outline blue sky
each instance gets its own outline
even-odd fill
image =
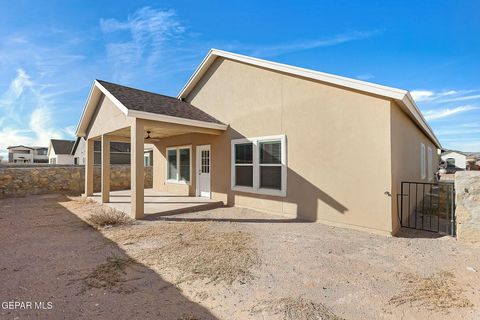
[[[5,147],[14,144],[47,145],[50,138],[72,138],[93,79],[97,78],[175,96],[211,47],[410,90],[444,147],[469,151],[480,151],[480,1],[473,1],[212,1],[206,4],[202,1],[17,1],[0,3],[0,155],[5,155]]]

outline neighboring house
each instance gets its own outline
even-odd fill
[[[477,163],[480,159],[480,153],[470,152],[465,152],[454,150],[445,150],[441,155],[441,159],[444,165],[448,172],[454,172],[460,170],[478,170],[478,165]]]
[[[48,163],[48,158],[47,154],[48,148],[44,147],[32,147],[20,145],[16,146],[10,146],[7,148],[8,152],[8,163],[21,163],[25,164],[40,163]]]
[[[51,139],[50,144],[48,150],[48,163],[53,164],[59,164],[74,165],[74,158],[71,154],[72,149],[75,143],[75,140],[63,140]]]
[[[93,159],[93,141],[131,141],[132,160],[132,216],[141,219],[144,213],[143,166],[144,142],[153,143],[153,186],[156,190],[192,196],[203,196],[222,201],[227,205],[245,207],[288,215],[294,218],[394,235],[400,227],[397,215],[397,199],[402,181],[432,182],[438,161],[437,150],[441,145],[407,91],[212,49],[176,98],[166,96],[98,80],[94,82],[77,128],[76,134],[87,139],[87,159]],[[93,194],[93,160],[89,160],[86,167],[86,195]],[[103,201],[109,202],[108,183],[103,183]],[[108,182],[108,167],[101,167]]]
[[[122,142],[112,142],[110,145],[110,164],[130,164],[131,157],[130,148],[130,143]],[[85,142],[85,138],[78,137],[75,143],[71,152],[73,156],[75,165],[85,165],[86,157]],[[94,146],[94,164],[96,165],[101,164],[101,141],[95,141]],[[145,149],[145,158],[144,162],[146,166],[151,166],[152,158],[151,154],[152,152],[152,147]]]

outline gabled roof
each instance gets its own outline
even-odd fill
[[[388,98],[397,102],[408,115],[435,144],[439,149],[442,146],[416,105],[412,97],[408,91],[344,77],[279,63],[260,59],[238,54],[215,49],[211,49],[207,55],[178,95],[177,98],[182,99],[186,98],[207,71],[214,61],[219,57],[263,68],[292,75],[323,82],[376,95]]]
[[[22,145],[18,145],[14,146],[9,146],[5,149],[9,150],[7,149],[21,148],[19,147],[29,149],[33,150],[34,148]]]
[[[73,157],[77,151],[78,145],[80,143],[80,139],[83,139],[79,137],[77,137],[77,138],[73,144],[72,151],[71,149],[70,153]]]
[[[176,98],[146,91],[108,82],[101,80],[95,80],[94,82],[77,128],[76,135],[84,137],[89,123],[92,118],[100,96],[103,94],[108,98],[128,117],[132,117],[194,126],[224,130],[228,127],[218,120],[192,105]]]
[[[51,145],[56,155],[57,154],[64,154],[70,155],[73,147],[75,143],[75,140],[63,140],[51,139]]]

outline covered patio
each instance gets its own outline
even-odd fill
[[[223,206],[223,202],[210,199],[203,197],[197,197],[183,196],[165,192],[153,190],[152,188],[144,189],[144,213],[146,219],[181,213],[211,209]],[[110,202],[106,203],[107,206],[125,213],[130,216],[132,216],[131,196],[132,194],[131,190],[123,190],[119,191],[114,191],[110,192]],[[89,197],[90,198],[102,204],[102,197],[101,192],[98,192]]]
[[[154,189],[144,189],[144,144],[148,143],[154,145],[153,162],[165,162],[165,157],[156,146],[166,137],[179,136],[190,134],[199,134],[203,136],[219,136],[229,127],[199,109],[181,100],[175,98],[122,86],[99,80],[95,80],[93,85],[76,132],[77,136],[84,137],[86,141],[85,195],[127,213],[134,219],[141,219],[146,214],[158,214],[198,209],[201,205],[212,207],[218,206],[223,203],[210,200],[210,192],[206,198],[192,197],[191,188],[187,192],[176,194],[160,191],[158,187],[160,181],[158,169],[154,165]],[[110,192],[110,143],[114,142],[130,142],[131,164],[131,177],[130,190]],[[94,194],[93,187],[94,141],[101,141],[101,192]],[[192,149],[190,145],[187,157],[188,161],[188,181],[182,181],[178,178],[177,184],[193,188],[193,182],[197,173],[193,173],[192,158]]]

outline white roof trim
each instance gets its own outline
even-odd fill
[[[96,80],[95,79],[95,84],[102,92],[108,98],[122,111],[125,115],[128,115],[129,109],[127,108],[115,97],[105,88]]]
[[[85,131],[85,129],[81,127],[86,115],[86,112],[94,90],[96,81],[94,81],[89,92],[89,94],[85,103],[79,122],[78,122],[75,134],[78,138],[78,136],[82,136],[82,138],[85,134],[83,131]]]
[[[227,125],[214,123],[203,121],[190,119],[171,116],[141,111],[135,110],[128,110],[127,116],[132,117],[149,120],[166,122],[170,123],[207,128],[221,130],[226,130],[228,126]]]
[[[220,57],[272,70],[320,81],[385,97],[395,100],[405,106],[411,113],[412,118],[424,131],[437,146],[437,147],[442,148],[440,143],[420,112],[413,99],[407,90],[399,89],[363,81],[302,68],[237,54],[212,48],[177,96],[180,100],[186,98],[203,76],[216,58]]]
[[[143,111],[131,110],[127,108],[114,96],[104,87],[99,82],[95,80],[93,84],[76,130],[76,137],[85,137],[88,124],[92,119],[86,119],[87,110],[89,112],[92,117],[94,110],[89,110],[87,109],[96,108],[96,105],[90,104],[94,90],[100,90],[106,97],[112,101],[112,102],[125,116],[157,121],[200,127],[221,130],[226,130],[228,126],[223,124],[212,123],[208,122],[183,118],[171,116],[152,113]]]

